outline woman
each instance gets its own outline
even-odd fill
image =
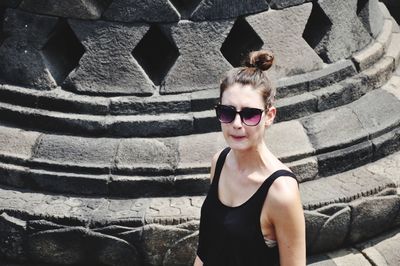
[[[201,209],[199,244],[194,265],[238,266],[267,265],[280,265],[284,266],[305,265],[306,261],[305,248],[305,222],[297,180],[293,173],[268,150],[264,140],[264,131],[272,124],[276,114],[276,109],[273,105],[275,92],[264,71],[272,67],[273,55],[265,51],[257,51],[250,53],[246,67],[236,68],[227,73],[220,85],[220,103],[216,107],[217,116],[221,123],[222,132],[229,147],[214,155],[211,166],[211,187]]]

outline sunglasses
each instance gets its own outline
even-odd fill
[[[242,122],[243,123],[248,126],[254,126],[258,125],[261,119],[262,115],[262,114],[265,110],[262,109],[245,107],[241,111],[237,111],[235,107],[226,105],[219,104],[215,106],[216,114],[216,115],[218,119],[221,123],[230,123],[236,118],[236,114],[239,114],[240,118]]]

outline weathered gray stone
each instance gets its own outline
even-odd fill
[[[87,229],[80,227],[73,227],[64,229],[50,230],[36,233],[29,236],[28,247],[30,258],[35,261],[54,264],[99,263],[103,265],[138,265],[138,254],[134,247],[125,241],[117,238],[104,235],[97,233],[91,232]]]
[[[123,240],[115,237],[108,236],[101,234],[89,232],[89,237],[87,243],[90,251],[92,251],[94,246],[94,261],[100,265],[121,266],[141,265],[141,257],[137,250],[134,246]]]
[[[11,156],[15,157],[26,158],[26,159],[31,157],[35,145],[41,133],[30,131],[26,131],[9,127],[0,126],[0,151],[2,154]]]
[[[169,1],[163,0],[139,1],[133,0],[117,0],[113,1],[103,15],[106,19],[124,22],[136,22],[140,21],[153,22],[172,22],[179,21],[180,17],[177,11],[173,5]]]
[[[296,176],[299,182],[304,182],[312,180],[318,177],[318,163],[315,157],[310,157],[308,158],[289,163],[285,164],[296,174]]]
[[[0,7],[4,7],[17,8],[21,1],[22,0],[4,0],[0,2]]]
[[[171,171],[175,168],[177,163],[176,152],[176,144],[169,142],[164,142],[154,139],[127,139],[120,142],[115,160],[117,168],[122,171],[129,170],[140,171],[140,169],[146,170],[146,168],[155,168],[160,171],[167,170]]]
[[[157,198],[153,199],[150,203],[148,208],[146,211],[144,218],[147,224],[154,223],[166,225],[175,225],[180,224],[187,221],[191,219],[197,219],[200,214],[200,207],[197,203],[201,202],[201,198],[195,198],[200,202],[193,203],[194,200],[183,197],[172,197],[167,199]]]
[[[341,60],[325,67],[320,70],[305,74],[308,75],[309,81],[309,91],[317,90],[321,88],[338,82],[356,74],[356,70],[353,64],[350,60]]]
[[[268,0],[266,1],[270,4],[271,8],[278,9],[282,9],[287,7],[299,5],[307,2],[311,2],[311,0]]]
[[[364,76],[365,82],[368,83],[368,86],[372,86],[376,88],[380,87],[386,83],[392,75],[393,70],[394,72],[395,66],[395,62],[393,58],[394,57],[385,56],[381,59],[371,67],[360,73]]]
[[[231,68],[227,60],[224,59],[220,51],[221,46],[233,25],[234,20],[223,20],[225,21],[205,22],[199,22],[181,21],[176,24],[167,25],[163,26],[163,30],[169,35],[171,35],[179,51],[180,55],[173,66],[165,77],[164,84],[159,91],[164,94],[185,92],[215,88],[222,74]]]
[[[191,231],[198,231],[199,229],[199,220],[190,220],[192,221],[188,221],[188,222],[177,225],[176,228],[185,229]]]
[[[130,231],[135,230],[136,228],[124,226],[116,225],[110,225],[108,226],[99,228],[95,228],[91,230],[94,232],[100,233],[102,234],[109,235],[117,237],[119,236],[119,234]]]
[[[21,5],[20,3],[19,8],[30,12],[63,17],[85,19],[99,19],[107,4],[107,0],[78,0],[68,1],[46,0],[22,0]]]
[[[362,240],[370,238],[391,228],[397,215],[398,215],[400,203],[400,196],[395,195],[376,198],[368,198],[351,203],[352,213],[352,219],[350,228],[349,241],[353,243]]]
[[[381,58],[384,53],[384,48],[382,44],[378,42],[376,42],[371,44],[362,50],[353,54],[353,60],[358,70],[361,71],[366,69],[372,65]]]
[[[215,111],[214,110],[210,110],[210,111],[197,112],[193,114],[194,116],[194,132],[197,133],[205,133],[219,131],[221,127],[219,122],[215,115]]]
[[[276,94],[275,98],[278,99],[284,98],[288,96],[291,96],[301,94],[306,92],[309,91],[309,77],[307,72],[306,74],[302,74],[293,76],[285,77],[281,78],[275,82],[276,84]]]
[[[303,204],[305,209],[310,209],[310,210],[337,203],[347,203],[359,198],[374,195],[387,188],[393,188],[395,185],[393,181],[383,175],[374,174],[362,168],[319,179],[306,182],[301,184],[300,189]],[[319,210],[319,212],[332,216],[334,214],[329,210]]]
[[[43,160],[55,162],[59,164],[67,164],[77,165],[107,169],[113,165],[114,161],[114,158],[119,140],[102,138],[86,138],[70,136],[52,135],[44,135],[41,139],[36,149],[32,158],[39,161]]]
[[[0,257],[19,262],[26,261],[27,257],[26,251],[24,246],[26,239],[26,222],[22,220],[12,217],[3,212],[0,216]]]
[[[351,110],[355,113],[363,128],[368,132],[369,136],[374,137],[379,135],[392,129],[400,124],[400,117],[395,114],[400,114],[400,101],[395,97],[391,94],[383,90],[378,89],[368,93],[359,100],[350,105]]]
[[[41,16],[35,15],[12,9],[7,9],[5,13],[4,24],[4,30],[10,33],[10,37],[6,38],[0,48],[0,77],[6,81],[11,83],[33,87],[37,89],[47,90],[55,87],[56,83],[49,71],[45,61],[42,56],[41,49],[46,42],[49,35],[57,23],[57,19],[53,17]]]
[[[376,159],[384,157],[393,153],[396,151],[400,150],[400,129],[396,129],[390,132],[373,139],[372,141],[374,149],[374,156]]]
[[[361,248],[363,253],[370,261],[376,265],[383,265],[394,266],[400,264],[400,257],[397,251],[399,249],[400,237],[398,230],[394,231],[362,244],[361,243]]]
[[[167,251],[163,260],[163,265],[168,266],[177,266],[179,265],[184,266],[194,262],[196,256],[196,252],[198,243],[198,231],[192,234],[181,239],[175,243],[173,247],[168,250]]]
[[[0,7],[6,7],[17,8],[19,4],[22,1],[20,0],[3,0],[2,2],[1,0]]]
[[[331,259],[335,265],[352,265],[369,266],[371,265],[369,261],[364,257],[362,253],[361,253],[357,250],[353,248],[344,248],[346,249],[341,249],[333,252],[327,253],[327,254]]]
[[[17,105],[22,105],[27,107],[69,113],[94,114],[105,115],[109,113],[109,99],[102,97],[93,98],[93,97],[81,95],[77,95],[67,91],[63,90],[59,87],[50,91],[41,91],[29,89],[11,85],[0,86],[0,96],[3,101]]]
[[[69,20],[70,25],[80,41],[85,47],[86,51],[79,63],[79,67],[69,74],[65,82],[64,86],[71,90],[82,93],[114,95],[119,94],[127,95],[131,94],[142,95],[148,95],[153,93],[154,89],[151,81],[143,70],[132,56],[131,52],[143,37],[149,28],[149,25],[131,25],[106,22],[92,22],[73,20]]]
[[[400,61],[400,44],[399,46],[400,40],[400,33],[393,33],[392,35],[392,39],[388,47],[386,55],[390,57],[394,58],[395,62],[395,67],[397,67],[399,65]]]
[[[150,116],[151,115],[112,117],[106,117],[107,135],[123,137],[166,137],[186,135],[194,133],[194,119],[192,114],[188,113],[189,114],[167,114]]]
[[[337,266],[337,264],[335,264],[331,258],[324,254],[325,255],[321,255],[307,256],[307,261],[306,265],[311,266]]]
[[[387,19],[385,19],[383,27],[381,32],[376,39],[376,41],[382,44],[384,48],[385,52],[386,52],[391,41],[392,35],[393,26],[393,22],[391,20]]]
[[[275,121],[277,122],[295,119],[309,115],[317,111],[317,98],[313,95],[309,93],[302,93],[304,94],[284,98],[277,101],[275,106],[276,106],[278,110],[276,116]]]
[[[192,135],[178,138],[178,153],[180,157],[178,169],[190,169],[199,168],[199,167],[208,169],[211,165],[211,159],[214,154],[222,149],[226,146],[222,133],[210,133],[206,134]]]
[[[361,141],[367,139],[367,132],[359,121],[358,118],[350,108],[346,107],[336,109],[332,109],[321,113],[315,114],[306,118],[300,119],[300,121],[305,128],[310,141],[315,149],[321,152],[335,148],[339,148],[352,143]]]
[[[246,17],[246,21],[249,23],[264,42],[263,49],[272,50],[276,59],[273,66],[268,70],[268,74],[272,79],[277,80],[282,77],[295,75],[316,70],[322,68],[322,61],[302,37],[302,35],[313,5],[308,3],[303,5],[284,9],[278,11],[272,10],[258,14]]]
[[[346,88],[343,84],[335,84],[328,87],[319,90],[313,93],[317,98],[318,99],[317,104],[317,109],[318,111],[322,111],[343,105],[349,103],[353,100],[351,96],[353,96],[349,92],[351,88],[351,87],[347,86]]]
[[[35,233],[42,231],[58,229],[64,228],[68,227],[64,225],[60,225],[46,220],[41,219],[43,220],[28,220],[27,223],[27,229],[30,234]]]
[[[257,13],[268,9],[268,4],[263,0],[257,0],[253,1],[247,0],[202,0],[192,14],[190,18],[195,21],[204,20],[216,20],[221,19],[234,18],[245,15],[253,13]]]
[[[302,125],[298,121],[294,120],[275,124],[268,129],[265,135],[265,140],[266,144],[271,151],[283,161],[290,161],[305,157],[314,153],[315,151],[311,144],[307,135]]]
[[[191,101],[189,96],[183,95],[167,95],[162,97],[146,98],[132,97],[134,96],[126,97],[113,97],[110,101],[110,113],[114,115],[129,115],[150,114],[154,115],[162,113],[183,113],[191,111]]]
[[[59,87],[45,94],[38,95],[38,97],[35,103],[37,108],[48,110],[52,110],[64,113],[96,114],[100,115],[104,115],[109,114],[109,99],[102,97],[94,97],[82,95],[79,95],[63,90]],[[20,88],[17,89],[20,91]]]
[[[122,233],[120,236],[128,241],[132,244],[138,247],[143,257],[144,264],[155,265],[162,265],[163,260],[166,253],[177,242],[181,239],[191,234],[189,230],[178,229],[172,226],[165,226],[154,224],[144,225],[142,228],[130,232]]]
[[[357,7],[358,16],[366,29],[373,37],[377,37],[378,35],[381,31],[384,24],[384,17],[378,5],[378,0],[365,0],[363,1],[359,1]]]
[[[350,221],[351,215],[351,211],[350,207],[346,207],[333,215],[329,218],[323,226],[318,235],[313,246],[313,253],[319,253],[323,251],[333,250],[341,247],[342,246],[349,231]]]
[[[337,61],[343,58],[348,58],[353,53],[368,45],[372,39],[371,38],[359,19],[356,14],[357,8],[357,0],[341,1],[336,1],[320,0],[318,4],[331,22],[331,26],[324,30],[321,34],[322,37],[319,42],[315,45],[314,50],[329,63]]]
[[[387,19],[391,18],[392,17],[389,11],[386,6],[383,2],[379,2],[378,5],[383,16]]]
[[[191,109],[193,112],[209,110],[214,108],[219,99],[219,91],[216,89],[212,89],[210,90],[198,91],[191,93]]]
[[[67,193],[78,193],[86,195],[90,195],[94,194],[103,195],[107,194],[107,185],[109,181],[109,174],[97,174],[93,175],[58,172],[58,171],[53,172],[44,170],[28,169],[29,168],[15,166],[11,167],[3,165],[0,171],[3,174],[1,183],[17,187],[32,189],[38,189],[47,191]],[[42,166],[49,167],[45,162]],[[78,165],[75,170],[80,168]],[[35,165],[36,162],[31,164]]]
[[[343,149],[339,149],[325,154],[317,155],[318,162],[319,168],[319,176],[328,176],[337,173],[345,171],[364,165],[372,161],[373,155],[373,150],[372,143],[367,141]]]
[[[308,249],[312,249],[316,239],[321,229],[325,223],[329,218],[329,216],[317,213],[318,212],[308,211],[307,210],[303,212],[305,217],[306,223],[306,245]]]

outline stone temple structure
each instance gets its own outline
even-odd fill
[[[246,52],[263,48],[274,52],[277,64],[268,72],[277,87],[278,115],[274,125],[267,131],[266,140],[270,149],[298,175],[307,226],[308,265],[400,265],[400,189],[400,37],[398,1],[355,0],[74,0],[1,0],[0,5],[0,265],[192,265],[197,245],[200,209],[209,185],[208,172],[212,155],[225,145],[213,108],[217,100],[219,79],[224,72],[240,64]]]

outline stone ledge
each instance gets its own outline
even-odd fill
[[[389,45],[387,51],[386,55],[393,58],[395,62],[395,67],[398,67],[400,62],[400,44],[399,46],[400,40],[400,33],[394,33],[392,37],[392,40]]]
[[[393,24],[392,20],[386,19],[384,21],[384,25],[381,32],[376,39],[377,42],[383,45],[384,51],[386,52],[391,41],[393,28]]]
[[[358,71],[362,71],[370,67],[382,57],[384,53],[384,47],[381,43],[377,42],[376,42],[372,44],[360,51],[355,53],[352,57]]]

